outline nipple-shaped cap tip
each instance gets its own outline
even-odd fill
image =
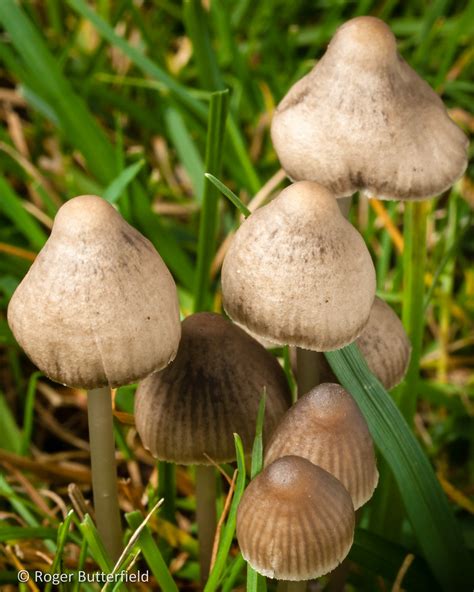
[[[180,338],[179,309],[176,288],[172,277],[159,255],[150,242],[135,229],[127,224],[110,204],[97,196],[81,196],[70,200],[59,209],[50,237],[11,299],[8,310],[8,322],[18,342],[35,364],[51,379],[70,386],[90,389],[108,385],[117,386],[133,382],[168,364],[175,356]]]
[[[341,482],[351,495],[356,510],[370,499],[378,481],[378,474],[372,440],[365,420],[354,400],[349,393],[338,384],[321,384],[299,399],[286,413],[274,432],[266,449],[265,461],[267,465],[279,458],[293,453],[307,459],[329,472]]]
[[[257,572],[268,577],[293,581],[306,580],[320,577],[333,569],[344,559],[352,545],[355,519],[351,498],[340,482],[324,470],[305,459],[295,456],[286,456],[267,466],[248,486],[240,502],[237,517],[237,536],[242,555]]]

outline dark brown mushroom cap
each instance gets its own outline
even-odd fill
[[[250,331],[275,343],[288,344],[319,351],[333,350],[352,342],[360,333],[367,322],[375,293],[375,272],[370,255],[360,234],[342,215],[332,194],[317,183],[298,182],[283,190],[274,200],[251,215],[240,227],[236,233],[224,260],[222,271],[222,287],[224,308],[233,320],[246,326]]]
[[[467,138],[449,117],[440,98],[397,53],[395,38],[387,25],[375,17],[359,17],[349,21],[338,29],[325,54],[310,73],[293,86],[278,106],[272,122],[272,139],[283,167],[293,180],[315,180],[329,188],[339,197],[348,196],[359,190],[382,199],[421,199],[434,196],[449,188],[463,173],[467,165]]]
[[[238,433],[242,439],[245,451],[249,453],[255,434],[258,405],[266,388],[266,408],[264,434],[270,434],[291,403],[291,396],[285,375],[277,360],[256,341],[241,329],[219,315],[211,313],[197,313],[185,319],[182,324],[182,337],[176,358],[169,367],[144,379],[138,386],[135,401],[135,419],[138,432],[144,445],[156,458],[183,464],[210,464],[204,453],[218,463],[235,459],[234,433]]]
[[[109,385],[113,387],[133,382],[168,364],[175,357],[180,337],[179,309],[176,288],[172,277],[153,245],[135,229],[125,222],[116,210],[106,201],[96,196],[81,196],[72,199],[62,206],[57,214],[50,237],[13,295],[8,310],[8,322],[18,342],[36,366],[53,380],[71,386],[90,389]]]
[[[239,505],[237,516],[237,538],[243,556],[257,572],[267,577],[293,581],[313,579],[332,571],[347,555],[352,544],[355,524],[354,510],[350,496],[338,480],[324,470],[305,459],[294,456],[286,456],[267,466],[247,487]]]
[[[351,495],[356,510],[369,500],[378,482],[378,474],[372,441],[366,421],[351,395],[338,384],[325,383],[316,387],[299,399],[286,413],[274,432],[266,449],[265,464],[269,465],[277,459],[289,455],[297,455],[305,458],[329,472],[341,482]]]
[[[411,348],[410,342],[401,322],[391,307],[377,296],[372,306],[368,322],[356,342],[364,357],[370,370],[379,380],[385,388],[389,390],[399,384],[405,375],[409,364]],[[320,366],[320,382],[337,382],[337,378],[324,357],[318,360]],[[295,352],[293,348],[291,354],[292,366],[296,375],[297,373]]]

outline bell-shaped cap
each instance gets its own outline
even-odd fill
[[[397,53],[395,38],[387,25],[375,17],[364,16],[350,20],[338,29],[325,54],[311,72],[293,86],[278,106],[272,122],[272,139],[282,166],[293,180],[314,180],[329,188],[339,197],[348,196],[359,190],[382,199],[421,199],[434,196],[449,188],[466,171],[468,139],[449,117],[440,98]]]
[[[266,449],[265,464],[268,465],[277,459],[289,455],[297,455],[305,458],[329,472],[341,482],[351,495],[356,510],[370,499],[378,481],[378,474],[372,441],[366,421],[351,395],[338,384],[323,383],[299,399],[286,413],[274,432]]]
[[[275,343],[288,344],[319,351],[334,350],[352,342],[360,333],[367,322],[375,293],[375,272],[370,255],[360,234],[342,215],[332,193],[316,183],[300,182],[287,187],[274,200],[251,215],[240,227],[236,233],[224,260],[222,272],[222,287],[224,308],[233,320],[246,326],[250,331]]]
[[[270,434],[291,403],[291,396],[285,375],[277,360],[256,341],[241,329],[219,315],[211,313],[197,313],[185,319],[182,324],[182,337],[176,358],[173,363],[161,372],[153,374],[139,383],[135,399],[135,422],[144,446],[158,459],[184,464],[211,464],[206,455],[218,463],[235,459],[234,433],[238,433],[242,439],[245,451],[249,453],[255,436],[258,407],[264,391],[266,391],[266,406],[264,434]]]
[[[267,577],[292,581],[307,580],[317,578],[331,571],[341,563],[348,553],[353,542],[355,515],[350,495],[337,479],[321,468],[298,456],[286,456],[269,465],[249,484],[242,497],[237,514],[237,537],[242,554],[255,571]]]
[[[388,391],[401,382],[404,377],[408,367],[410,359],[411,345],[402,323],[391,307],[380,298],[375,297],[367,324],[358,338],[356,342],[365,359],[370,370]],[[324,357],[317,360],[320,365],[319,382],[337,382],[337,378]],[[291,358],[293,371],[297,376],[296,353],[292,347]]]
[[[135,229],[125,222],[119,214],[107,201],[95,196],[80,196],[67,201],[57,213],[50,237],[13,295],[8,310],[8,322],[17,341],[36,366],[53,380],[69,386],[91,389],[109,385],[113,387],[133,382],[168,364],[175,357],[180,337],[179,310],[176,287],[171,274],[152,244]]]

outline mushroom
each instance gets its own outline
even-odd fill
[[[242,496],[237,515],[237,538],[243,556],[253,569],[264,576],[293,582],[317,578],[333,570],[347,555],[352,544],[355,525],[355,515],[350,495],[339,481],[323,469],[298,456],[285,456],[268,465],[249,485]]]
[[[337,30],[324,55],[311,72],[293,86],[278,106],[272,122],[272,139],[279,158],[288,175],[295,180],[314,180],[331,189],[338,197],[349,196],[359,190],[382,199],[414,200],[430,197],[446,190],[463,174],[467,165],[467,138],[449,117],[441,99],[398,54],[394,35],[384,22],[374,17],[364,16],[349,20]]]
[[[51,379],[64,385],[88,389],[88,409],[95,512],[100,534],[112,559],[116,560],[121,550],[121,541],[110,388],[131,383],[167,365],[175,357],[180,337],[179,311],[176,288],[172,277],[153,245],[135,229],[125,222],[116,210],[102,198],[90,195],[73,198],[63,205],[57,213],[50,237],[12,297],[8,310],[8,322],[17,341],[35,365]]]
[[[400,383],[405,375],[409,363],[411,347],[408,337],[400,320],[391,307],[380,298],[375,297],[370,314],[368,323],[356,341],[359,348],[365,359],[370,370],[388,391]],[[337,382],[337,378],[324,357],[319,362],[319,382]],[[296,352],[293,348],[291,353],[292,367],[297,375]]]
[[[254,339],[237,326],[217,314],[204,312],[190,315],[182,322],[182,336],[177,355],[173,363],[162,371],[149,376],[139,383],[135,401],[135,423],[144,446],[158,459],[176,463],[196,465],[197,513],[201,559],[201,579],[205,578],[208,572],[216,523],[215,508],[215,477],[211,461],[220,463],[235,460],[233,432],[241,435],[245,452],[250,452],[256,429],[257,412],[262,393],[266,390],[265,434],[269,435],[291,403],[291,396],[284,372],[276,359]]]
[[[320,351],[334,350],[352,342],[362,331],[368,320],[375,293],[375,272],[370,255],[361,236],[342,215],[331,192],[314,182],[298,182],[286,188],[272,202],[258,210],[243,223],[236,233],[224,260],[222,272],[222,287],[224,308],[233,320],[246,326],[250,331],[275,343],[295,345],[301,348]]]
[[[338,384],[325,383],[316,387],[299,399],[287,412],[272,435],[266,449],[265,465],[269,465],[277,459],[289,455],[295,455],[303,457],[326,470],[339,480],[349,492],[356,510],[370,499],[378,481],[378,475],[373,445],[367,423],[351,395]]]

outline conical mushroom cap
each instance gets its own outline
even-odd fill
[[[57,214],[50,237],[13,295],[8,310],[8,322],[18,342],[36,366],[53,380],[71,386],[90,389],[109,385],[113,387],[133,382],[168,364],[175,357],[180,337],[179,311],[176,288],[172,276],[151,243],[125,221],[107,201],[95,196],[81,196],[70,200],[62,206]]]
[[[407,335],[400,320],[391,307],[382,300],[376,297],[372,306],[368,322],[356,342],[364,357],[370,370],[379,380],[388,391],[401,382],[407,370],[410,358],[411,346]],[[320,366],[320,382],[337,382],[337,378],[324,357],[317,361]],[[296,352],[292,348],[291,359],[293,370],[297,376],[296,359]]]
[[[370,499],[378,481],[378,474],[372,440],[365,420],[353,398],[340,385],[325,383],[316,387],[299,399],[286,413],[274,432],[266,449],[265,464],[268,465],[279,458],[293,454],[307,459],[329,472],[341,482],[351,495],[356,510]]]
[[[467,138],[449,117],[441,100],[436,94],[397,53],[395,38],[387,25],[375,17],[359,17],[349,21],[338,29],[325,54],[310,73],[293,86],[278,106],[272,122],[272,139],[279,158],[288,175],[295,180],[314,180],[331,189],[338,197],[350,195],[359,190],[382,199],[422,199],[441,193],[452,185],[463,173],[467,165]]]
[[[269,465],[249,484],[242,497],[237,514],[237,538],[243,556],[257,572],[267,577],[295,581],[317,578],[333,570],[347,555],[352,544],[355,524],[355,514],[350,496],[338,480],[324,470],[305,459],[294,456],[286,456]]]
[[[332,194],[316,183],[300,182],[287,187],[274,200],[251,215],[238,229],[224,260],[222,272],[222,287],[224,307],[231,318],[256,334],[277,343],[294,345],[308,349],[322,351],[337,349],[353,341],[360,333],[367,322],[375,293],[375,272],[370,255],[361,236],[342,215]]]
[[[291,403],[291,397],[284,372],[274,357],[255,340],[239,328],[219,315],[211,313],[198,313],[186,318],[182,324],[182,337],[175,361],[163,371],[152,375],[140,382],[135,399],[135,420],[138,432],[144,445],[156,458],[183,464],[210,464],[204,453],[218,463],[235,459],[234,433],[238,433],[242,439],[245,451],[249,453],[255,436],[258,405],[266,388],[266,411],[264,427],[265,434],[270,434]]]

